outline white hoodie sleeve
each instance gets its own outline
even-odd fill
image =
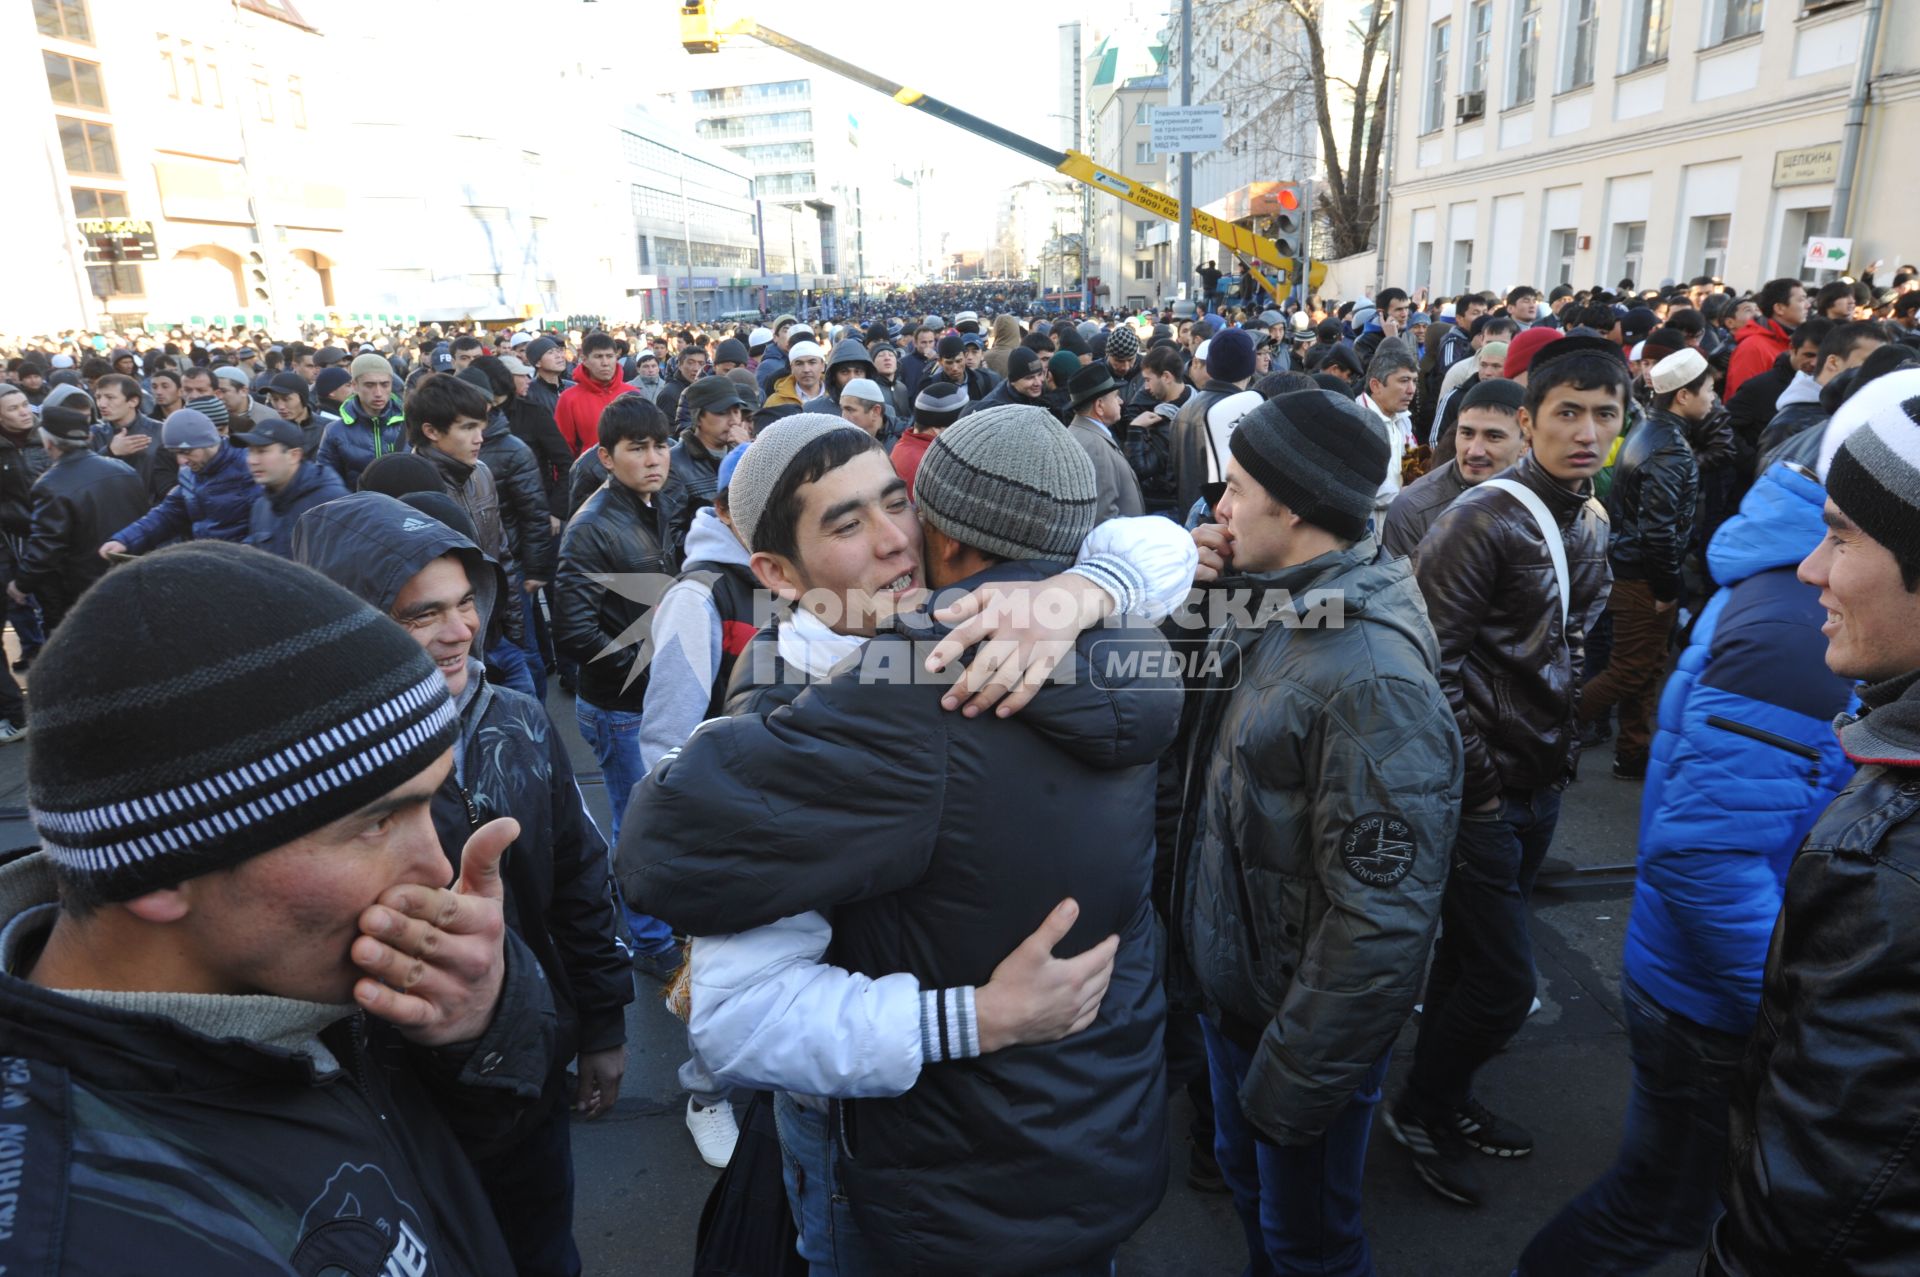
[[[642,710],[639,742],[642,767],[649,772],[665,753],[684,742],[707,715],[722,656],[722,623],[709,586],[698,580],[681,580],[668,587],[651,616],[651,634],[655,652],[650,669],[650,680]]]
[[[902,973],[874,979],[821,963],[832,936],[829,922],[811,911],[736,935],[697,937],[690,943],[690,1034],[697,1053],[716,1078],[729,1085],[838,1098],[897,1096],[912,1088],[923,1064],[980,1054],[972,987],[924,991],[915,977]]]
[[[1197,550],[1190,533],[1172,519],[1152,515],[1109,519],[1097,525],[1082,544],[1076,563],[1069,571],[1096,583],[1115,599],[1115,615],[1135,614],[1153,622],[1163,619],[1187,599],[1198,563]]]

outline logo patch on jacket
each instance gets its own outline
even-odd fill
[[[1410,870],[1416,850],[1412,829],[1403,819],[1387,813],[1377,812],[1360,816],[1348,826],[1342,841],[1342,860],[1351,877],[1372,886],[1387,887],[1399,883]]]

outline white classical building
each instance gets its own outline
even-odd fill
[[[1440,294],[1532,284],[1612,285],[1627,277],[1640,287],[1707,274],[1747,287],[1780,275],[1814,275],[1802,265],[1806,240],[1826,233],[1843,165],[1846,118],[1860,69],[1870,77],[1848,224],[1856,266],[1916,253],[1912,140],[1920,130],[1920,4],[1882,0],[1878,48],[1866,46],[1871,0],[1403,0],[1399,88],[1380,278]]]

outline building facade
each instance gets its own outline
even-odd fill
[[[1816,277],[1803,263],[1807,240],[1831,233],[1851,235],[1854,268],[1913,249],[1912,174],[1907,144],[1920,128],[1920,5],[1883,1],[1878,48],[1866,48],[1867,0],[1403,0],[1398,102],[1380,275],[1384,280],[1444,293],[1534,285],[1653,284],[1709,274],[1746,287],[1780,275]],[[1871,80],[1847,226],[1828,227],[1844,162],[1845,120],[1863,66]]]

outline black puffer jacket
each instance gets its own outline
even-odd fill
[[[47,628],[51,630],[79,598],[80,594],[107,572],[109,565],[97,551],[116,531],[138,520],[148,509],[145,491],[136,473],[122,461],[79,449],[59,456],[32,488],[31,529],[20,551],[13,578],[23,592],[36,596],[46,614]]]
[[[670,482],[649,504],[627,487],[610,480],[589,496],[569,523],[561,541],[553,597],[552,635],[558,652],[580,662],[578,696],[601,709],[638,712],[643,706],[652,647],[644,621],[679,571],[681,545],[674,538],[678,494]],[[603,578],[608,573],[620,578],[621,589],[611,588]]]
[[[1577,764],[1576,697],[1584,669],[1585,637],[1604,608],[1611,588],[1605,512],[1587,489],[1572,491],[1541,470],[1530,452],[1500,476],[1520,481],[1538,495],[1555,518],[1571,576],[1568,620],[1563,624],[1553,562],[1536,521],[1516,497],[1483,483],[1466,492],[1437,517],[1413,554],[1414,568],[1441,651],[1440,680],[1460,727],[1465,756],[1464,803],[1478,807],[1507,789],[1529,790],[1560,785]]]
[[[1165,643],[1151,630],[1097,630],[1081,636],[1073,679],[1046,687],[1018,717],[965,719],[939,709],[941,688],[913,678],[919,644],[940,633],[918,617],[864,645],[860,667],[798,692],[779,686],[734,702],[735,717],[708,722],[635,790],[618,859],[628,902],[695,934],[739,931],[811,909],[831,909],[835,934],[827,960],[872,976],[908,971],[927,989],[981,983],[1064,896],[1077,898],[1082,914],[1056,952],[1078,954],[1110,933],[1121,937],[1111,984],[1092,1027],[1055,1045],[1016,1048],[925,1070],[906,1095],[839,1102],[847,1189],[864,1238],[883,1252],[891,1273],[1051,1273],[1108,1253],[1152,1212],[1165,1189],[1165,1096],[1158,930],[1148,898],[1153,855],[1153,762],[1174,738],[1180,697],[1154,667],[1113,659],[1124,652],[1162,659]],[[965,583],[1042,579],[1054,565],[1009,562]],[[757,666],[743,657],[734,682]]]
[[[1424,975],[1458,819],[1463,765],[1459,733],[1436,677],[1439,652],[1407,560],[1384,555],[1370,539],[1280,572],[1222,582],[1220,590],[1247,590],[1252,614],[1276,613],[1258,629],[1230,621],[1210,634],[1206,651],[1220,662],[1196,691],[1183,735],[1184,768],[1171,914],[1176,956],[1196,977],[1201,1003],[1225,1033],[1256,1053],[1239,1098],[1249,1121],[1277,1143],[1302,1145],[1322,1135],[1405,1023]]]
[[[1201,497],[1203,488],[1209,483],[1209,459],[1212,449],[1211,437],[1207,424],[1207,414],[1213,405],[1241,389],[1234,383],[1210,378],[1205,386],[1190,397],[1166,431],[1176,484],[1172,509],[1175,517],[1181,520]],[[1220,458],[1220,472],[1224,474],[1225,458]]]
[[[566,477],[575,458],[554,421],[551,409],[532,398],[528,397],[507,403],[507,417],[512,433],[532,449],[541,473],[551,516],[564,520],[570,512],[566,506]]]
[[[0,571],[4,571],[9,580],[31,526],[33,485],[52,464],[52,458],[34,430],[23,436],[14,436],[0,429],[0,556]]]
[[[554,552],[550,523],[550,506],[540,464],[532,448],[513,434],[507,414],[495,409],[485,427],[480,458],[493,477],[510,560],[517,570],[516,585],[528,579],[551,581]]]
[[[1916,1113],[1920,1113],[1920,1001],[1912,992],[1920,966],[1920,723],[1920,673],[1861,689],[1862,716],[1838,718],[1841,745],[1862,767],[1812,828],[1792,863],[1766,966],[1759,1017],[1732,1101],[1724,1215],[1714,1228],[1701,1273],[1734,1277],[1911,1277],[1920,1251],[1920,1160],[1914,1156]]]
[[[523,945],[507,935],[506,975],[492,1024],[477,1042],[435,1050],[410,1045],[393,1027],[352,1010],[291,1002],[227,1016],[217,1037],[165,1016],[97,1004],[22,979],[25,954],[41,946],[56,896],[46,855],[37,853],[0,869],[0,1013],[10,1227],[0,1228],[0,1272],[42,1274],[147,1273],[229,1277],[322,1272],[377,1277],[387,1273],[492,1274],[513,1271],[496,1219],[468,1161],[508,1145],[545,1082],[554,1019],[544,980]],[[234,1023],[269,1020],[259,1030],[314,1032],[339,1065],[323,1072],[309,1056],[233,1034]]]
[[[1614,481],[1605,500],[1612,532],[1607,556],[1615,579],[1647,581],[1657,601],[1677,600],[1681,589],[1681,568],[1692,537],[1700,475],[1688,437],[1689,423],[1670,413],[1654,410],[1626,437],[1614,467]]]
[[[578,1052],[617,1046],[625,1040],[623,1009],[634,997],[630,965],[617,948],[610,876],[604,841],[585,815],[566,750],[538,701],[485,681],[476,641],[467,687],[459,701],[461,739],[455,767],[436,795],[431,809],[443,848],[457,871],[460,853],[473,829],[499,816],[513,816],[522,828],[502,860],[508,925],[526,944],[546,974],[559,1018],[555,1063],[563,1063]],[[313,509],[297,524],[294,555],[387,615],[405,584],[434,559],[451,554],[463,560],[475,593],[482,635],[506,595],[503,574],[465,536],[392,498],[363,493]]]

